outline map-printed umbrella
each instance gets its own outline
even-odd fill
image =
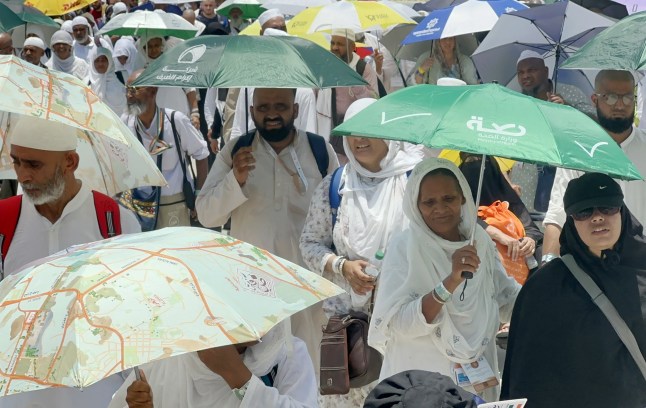
[[[206,88],[210,87],[229,88],[255,87],[294,88],[322,88],[365,85],[366,83],[360,75],[335,55],[312,42],[301,38],[293,37],[261,36],[239,35],[235,36],[202,36],[185,41],[177,45],[152,62],[133,84],[135,86],[169,86]]]
[[[37,262],[38,266],[29,266],[19,274],[7,277],[0,285],[0,332],[0,396],[55,386],[85,387],[122,370],[158,359],[208,348],[257,340],[283,319],[314,304],[343,292],[340,288],[318,275],[242,241],[207,229],[179,227],[128,235],[75,247]]]
[[[0,113],[0,179],[16,179],[13,167],[13,161],[10,156],[8,128],[19,115],[58,122],[77,129],[77,134],[79,139],[77,151],[80,157],[79,167],[76,172],[76,176],[92,188],[112,196],[120,192],[137,187],[160,185],[166,185],[164,178],[147,151],[113,111],[105,104],[83,83],[73,76],[53,70],[43,69],[13,56],[0,56]]]

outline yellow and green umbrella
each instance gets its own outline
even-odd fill
[[[151,361],[209,348],[258,340],[277,324],[294,314],[326,299],[343,293],[342,289],[318,275],[254,246],[211,230],[191,227],[177,227],[136,234],[129,234],[72,248],[36,262],[18,274],[8,276],[0,284],[0,336],[3,340],[0,350],[0,396],[45,388],[62,386],[84,388],[113,374]]]
[[[309,40],[327,50],[331,49],[330,48],[330,35],[322,32],[317,32],[309,34],[293,34],[295,36]],[[261,26],[257,20],[239,33],[239,35],[258,36],[260,35]]]
[[[350,29],[356,32],[379,28],[385,29],[391,26],[399,24],[416,24],[416,22],[384,4],[372,1],[354,1],[342,0],[328,5],[308,8],[296,15],[288,24],[288,32],[292,34],[311,33],[318,31],[329,31],[336,28]]]

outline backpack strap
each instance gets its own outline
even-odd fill
[[[233,157],[241,147],[248,147],[252,145],[255,135],[256,131],[255,129],[239,137],[234,146],[231,152],[231,156],[233,159]]]
[[[18,195],[0,201],[0,213],[3,217],[0,217],[0,279],[4,279],[4,269],[3,264],[7,254],[17,227],[21,211],[22,196]]]
[[[306,132],[307,137],[319,171],[323,179],[327,175],[329,164],[329,155],[327,150],[326,143],[325,139],[321,136],[310,132]]]
[[[275,381],[277,375],[278,365],[275,365],[268,374],[265,375],[261,377],[260,378],[266,386],[270,387],[274,387]]]
[[[101,235],[105,239],[113,237],[122,234],[119,206],[115,200],[108,196],[97,191],[92,191],[97,220]]]
[[[126,84],[125,79],[124,79],[122,71],[117,71],[116,70],[115,75],[120,82],[125,86]]]
[[[339,167],[333,172],[329,190],[329,197],[330,207],[332,215],[332,230],[334,228],[337,218],[338,209],[342,198],[339,192],[341,185],[341,180],[343,172],[345,166]]]
[[[361,76],[363,76],[367,64],[364,59],[359,59],[356,65],[356,72]]]

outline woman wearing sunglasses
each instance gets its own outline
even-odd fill
[[[518,296],[512,317],[501,397],[505,399],[519,397],[528,398],[528,408],[547,407],[646,407],[646,382],[635,361],[607,318],[561,259],[555,259],[536,272],[527,282]],[[568,216],[560,239],[562,255],[570,254],[575,262],[599,287],[616,309],[636,339],[641,354],[646,356],[646,242],[643,235],[643,229],[624,204],[620,186],[610,177],[597,173],[589,173],[569,182],[564,197],[565,212]]]

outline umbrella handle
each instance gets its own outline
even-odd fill
[[[138,366],[136,366],[133,368],[135,375],[135,377],[137,381],[141,381],[141,374],[140,370]]]
[[[476,207],[476,212],[475,217],[477,218],[477,208],[478,208],[481,196],[482,185],[484,174],[485,168],[485,164],[487,155],[482,155],[480,171],[477,192],[475,201]],[[476,220],[472,226],[470,235],[469,244],[472,245],[474,244],[475,233],[477,222]],[[474,275],[472,272],[464,271],[461,273],[461,277],[465,279],[472,279]]]

